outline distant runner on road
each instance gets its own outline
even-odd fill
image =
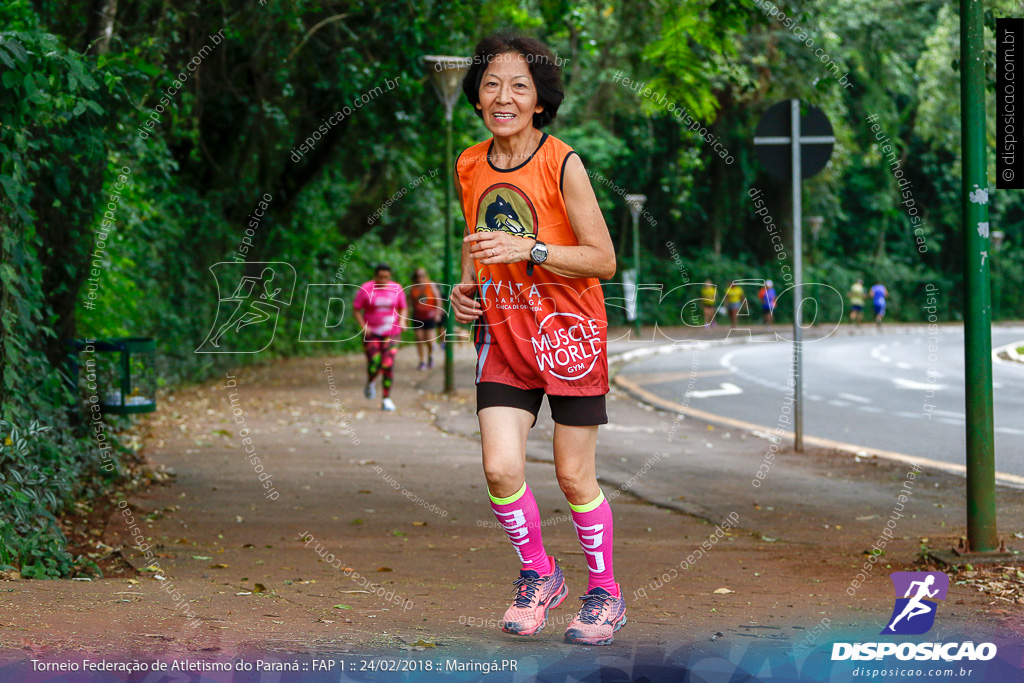
[[[772,280],[766,280],[765,285],[759,290],[758,294],[762,307],[765,323],[770,328],[773,323],[773,314],[777,296]]]
[[[870,293],[873,303],[876,325],[881,327],[886,311],[886,300],[888,296],[887,288],[878,280],[875,285],[871,288]]]
[[[715,318],[716,310],[716,300],[717,288],[713,283],[711,279],[707,279],[701,289],[701,298],[703,306],[705,326],[707,328],[717,325]]]
[[[725,304],[730,320],[730,328],[737,328],[738,313],[745,299],[745,295],[743,289],[735,282],[731,282],[727,290],[725,296]]]
[[[439,333],[435,331],[440,327],[445,303],[441,297],[437,286],[431,281],[425,268],[419,267],[413,273],[414,286],[409,290],[412,300],[414,332],[419,360],[418,370],[426,370],[433,367],[433,360],[432,356],[433,344]]]
[[[402,327],[401,317],[406,308],[406,299],[401,285],[391,280],[391,268],[385,264],[379,264],[375,269],[374,279],[364,283],[354,298],[353,311],[360,328],[364,330],[364,351],[367,358],[368,380],[363,393],[367,399],[373,399],[376,395],[375,381],[378,373],[382,374],[383,399],[382,410],[393,411],[397,408],[389,396],[393,380],[393,368]]]
[[[612,278],[616,267],[614,247],[582,161],[569,145],[539,130],[553,120],[564,96],[554,55],[539,41],[502,32],[481,40],[463,82],[463,90],[493,137],[463,151],[456,165],[456,184],[466,223],[462,254],[462,278],[451,299],[457,321],[473,322],[477,352],[477,407],[482,443],[484,473],[492,508],[522,562],[513,603],[505,613],[501,629],[514,635],[537,635],[545,625],[548,611],[562,603],[569,592],[560,567],[543,545],[538,504],[525,481],[526,441],[546,394],[555,426],[553,445],[556,478],[568,502],[590,579],[578,613],[564,633],[566,643],[607,646],[626,621],[624,597],[613,572],[613,518],[609,504],[597,483],[595,466],[598,425],[608,423],[604,396],[608,393],[607,318],[599,278]]]
[[[865,301],[865,290],[862,279],[857,279],[855,283],[852,285],[848,294],[851,306],[850,320],[858,327],[863,317],[863,309]]]

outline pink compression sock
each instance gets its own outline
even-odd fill
[[[613,565],[613,519],[609,504],[601,491],[598,497],[589,503],[582,505],[570,505],[573,521],[580,544],[586,556],[589,572],[588,591],[600,586],[614,596],[619,597],[619,590],[614,578]]]
[[[497,498],[489,494],[492,508],[498,521],[512,542],[521,561],[523,570],[533,570],[543,577],[551,572],[548,556],[544,548],[541,534],[539,510],[532,492],[525,482],[519,492],[507,498]]]

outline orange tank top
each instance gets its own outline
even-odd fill
[[[528,274],[528,262],[483,265],[476,261],[475,269],[483,315],[475,324],[474,337],[478,352],[477,382],[496,382],[526,389],[540,388],[550,395],[581,396],[603,395],[608,392],[607,321],[603,295],[598,278],[569,278],[551,272],[540,263]],[[535,153],[521,165],[507,170],[494,168],[488,156],[494,141],[487,140],[463,151],[456,164],[469,232],[503,231],[520,238],[536,238],[549,245],[579,246],[571,227],[562,193],[562,178],[573,148],[545,133]]]

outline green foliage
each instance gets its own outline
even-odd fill
[[[0,569],[18,567],[25,578],[59,578],[87,565],[96,570],[95,565],[69,554],[65,549],[66,539],[61,531],[54,513],[72,500],[77,483],[75,475],[61,470],[70,463],[55,442],[44,437],[52,429],[33,420],[24,431],[0,419]]]
[[[806,278],[845,293],[854,278],[881,279],[892,293],[890,320],[921,320],[924,284],[940,287],[946,319],[956,319],[961,302],[957,12],[940,0],[895,4],[840,0],[791,0],[783,10],[802,27],[799,35],[751,2],[638,0],[624,5],[580,0],[302,3],[285,0],[262,4],[237,0],[119,3],[109,40],[92,3],[8,0],[0,5],[0,287],[0,418],[16,426],[40,422],[21,454],[0,462],[0,476],[20,487],[12,471],[39,483],[10,496],[1,516],[5,561],[48,575],[70,571],[56,527],[16,524],[40,504],[54,517],[73,499],[117,482],[96,470],[96,447],[78,420],[64,371],[65,340],[76,337],[146,336],[157,338],[161,387],[199,380],[252,357],[194,353],[214,323],[219,296],[209,267],[243,252],[245,261],[287,261],[298,275],[293,302],[282,314],[273,346],[258,358],[350,350],[358,344],[351,318],[331,329],[327,290],[308,284],[361,284],[378,261],[388,261],[404,285],[413,266],[426,266],[440,280],[446,180],[452,170],[443,145],[444,115],[420,60],[426,54],[468,54],[483,35],[509,25],[544,40],[564,62],[565,99],[550,132],[577,148],[588,169],[622,264],[633,258],[625,193],[645,194],[653,222],[641,224],[642,282],[663,282],[663,293],[689,281],[771,278],[784,290],[782,265],[747,192],[762,188],[775,223],[791,245],[787,186],[766,175],[750,146],[755,124],[768,105],[797,96],[827,112],[839,141],[828,168],[805,185],[804,215],[822,215],[824,228],[816,240],[808,239]],[[990,206],[992,228],[1006,231],[1006,244],[992,259],[995,314],[1004,318],[1024,315],[1024,198],[995,191]],[[460,100],[452,122],[456,152],[489,136],[479,118]],[[679,106],[708,128],[703,138],[648,97],[612,81],[618,72]],[[914,224],[881,146],[882,135],[897,153],[922,221]],[[641,308],[662,323],[681,322],[678,299],[654,297]],[[819,322],[842,315],[837,297],[822,297]],[[994,0],[992,15],[1008,16],[1014,0]],[[273,197],[255,228],[252,215],[264,195]],[[326,119],[358,101],[350,113],[327,128]],[[377,222],[367,218],[402,192]],[[840,74],[833,74],[816,52],[824,50]],[[608,297],[621,297],[620,284],[607,282]],[[433,170],[440,173],[411,189],[412,181]],[[295,154],[316,131],[316,145]],[[186,66],[205,49],[195,72]]]

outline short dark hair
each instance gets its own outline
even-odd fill
[[[381,272],[386,271],[391,272],[392,270],[388,264],[384,263],[380,263],[375,266],[374,273],[375,276]]]
[[[485,69],[496,56],[509,53],[517,53],[523,55],[527,62],[531,77],[537,90],[538,102],[543,108],[542,112],[533,114],[533,125],[539,129],[553,121],[564,96],[561,83],[561,68],[553,54],[545,44],[536,39],[520,35],[510,31],[500,31],[482,39],[476,46],[471,65],[463,80],[463,90],[478,116],[483,117],[482,112],[475,107],[479,102],[479,89]]]

